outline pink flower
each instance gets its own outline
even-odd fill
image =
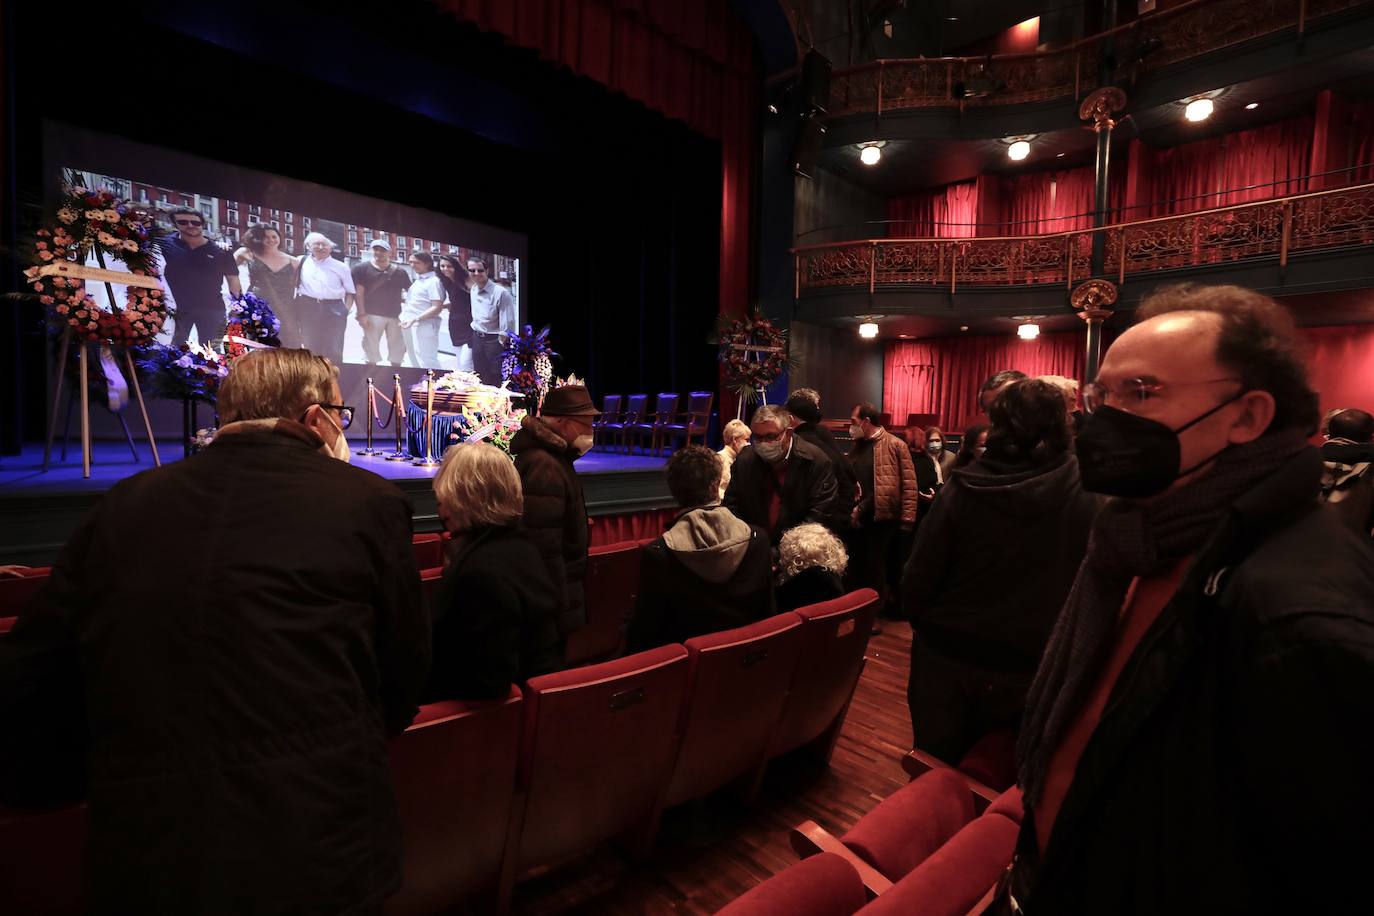
[[[45,305],[49,305],[53,304],[55,300],[52,296],[48,295],[41,295],[40,298],[40,302]]]
[[[48,251],[39,251],[38,254],[39,258],[44,261],[51,261],[53,258],[53,254]]]

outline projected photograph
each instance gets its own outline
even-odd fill
[[[306,347],[341,364],[420,369],[479,371],[489,384],[500,384],[499,362],[474,358],[474,347],[494,348],[498,335],[517,330],[520,320],[520,259],[516,254],[491,250],[477,239],[462,237],[461,223],[427,211],[202,160],[188,181],[187,157],[178,156],[177,178],[159,175],[155,157],[144,172],[94,170],[67,162],[60,169],[66,183],[109,192],[147,208],[165,234],[157,249],[172,316],[158,339],[171,345],[213,343],[225,336],[226,297],[249,291],[268,303],[280,322],[282,347]],[[107,298],[102,284],[92,284],[90,291],[99,301]],[[253,197],[230,196],[234,189],[259,189]]]

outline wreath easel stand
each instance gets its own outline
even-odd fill
[[[90,347],[109,344],[94,344],[86,340],[75,340],[76,332],[68,325],[64,330],[60,341],[53,401],[42,468],[46,472],[49,468],[69,350],[74,340],[79,348],[77,355],[79,371],[83,479],[91,476],[92,453],[90,427],[89,380]],[[67,261],[46,264],[39,272],[40,276],[58,276],[85,281],[96,280],[103,282],[112,307],[116,300],[113,293],[112,282],[149,289],[161,289],[161,283],[155,277],[107,271],[102,252],[95,250],[99,268],[89,267],[82,263]],[[161,466],[160,458],[132,356],[128,348],[123,347],[121,373],[125,371],[139,407],[155,466]]]

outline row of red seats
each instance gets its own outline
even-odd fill
[[[404,828],[406,872],[403,890],[387,905],[390,913],[430,913],[445,910],[477,894],[492,893],[489,909],[503,910],[519,875],[612,838],[622,838],[635,854],[651,847],[662,811],[738,781],[752,794],[771,758],[806,746],[828,761],[860,674],[878,596],[865,589],[845,597],[752,624],[604,663],[536,677],[499,702],[444,702],[425,707],[406,733],[392,740],[391,765]],[[84,807],[0,816],[0,912],[80,913]]]
[[[887,916],[918,913],[924,916],[963,916],[981,911],[991,899],[992,889],[1012,858],[1022,814],[1020,790],[1013,787],[995,798],[983,813],[978,815],[979,799],[964,776],[952,768],[936,767],[887,798],[838,840],[810,821],[793,831],[793,845],[804,860],[756,887],[719,912],[721,916]]]

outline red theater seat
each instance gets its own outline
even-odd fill
[[[1011,861],[1020,825],[999,813],[990,811],[972,821],[910,873],[860,912],[865,916],[907,916],[918,913],[922,916],[964,916],[981,901]]]
[[[439,585],[444,571],[442,567],[421,568],[421,581],[422,593],[427,605],[432,608],[437,595]]]
[[[413,535],[413,546],[418,566],[421,570],[442,566],[442,540],[439,533],[422,533]]]
[[[963,757],[957,766],[958,770],[999,792],[1005,790],[1014,785],[1017,776],[1015,752],[1017,733],[1011,729],[1002,729],[983,736]]]
[[[74,916],[85,912],[85,852],[87,832],[86,806],[82,804],[31,812],[20,812],[0,809],[0,913],[30,916]]]
[[[822,853],[794,865],[752,889],[718,912],[718,916],[850,916],[864,905],[866,898],[864,887],[853,867],[840,856]]]
[[[688,654],[688,700],[683,714],[682,741],[664,805],[671,806],[705,795],[744,775],[755,776],[766,762],[770,739],[782,712],[801,648],[802,622],[798,615],[790,612],[744,627],[694,638],[685,643]]]
[[[484,702],[450,701],[425,706],[407,731],[389,742],[390,766],[402,823],[405,873],[402,890],[386,903],[387,914],[416,914],[442,912],[455,907],[474,892],[497,887],[514,794],[523,701],[518,689],[513,687],[505,700]]]
[[[975,817],[973,797],[958,773],[949,769],[937,769],[929,772],[900,789],[859,820],[841,839],[845,845],[890,880],[897,881],[920,865]]]
[[[504,889],[507,893],[515,877],[529,869],[638,828],[631,845],[637,850],[644,848],[677,751],[679,721],[686,684],[687,652],[681,645],[671,645],[596,665],[535,677],[524,686],[525,714],[518,782],[525,802],[513,825],[514,848],[508,855]]]
[[[21,575],[0,577],[0,617],[16,617],[25,606],[47,583],[51,571],[51,567],[37,567],[21,571]]]
[[[569,635],[565,657],[568,664],[581,664],[606,658],[620,652],[623,625],[636,600],[639,584],[641,551],[639,542],[623,541],[589,549],[584,588],[587,613],[587,624]]]
[[[775,757],[822,738],[822,756],[828,760],[864,663],[864,654],[878,605],[878,594],[870,589],[861,589],[834,600],[801,608],[797,612],[803,619],[800,655],[782,718],[775,732],[769,756]]]

